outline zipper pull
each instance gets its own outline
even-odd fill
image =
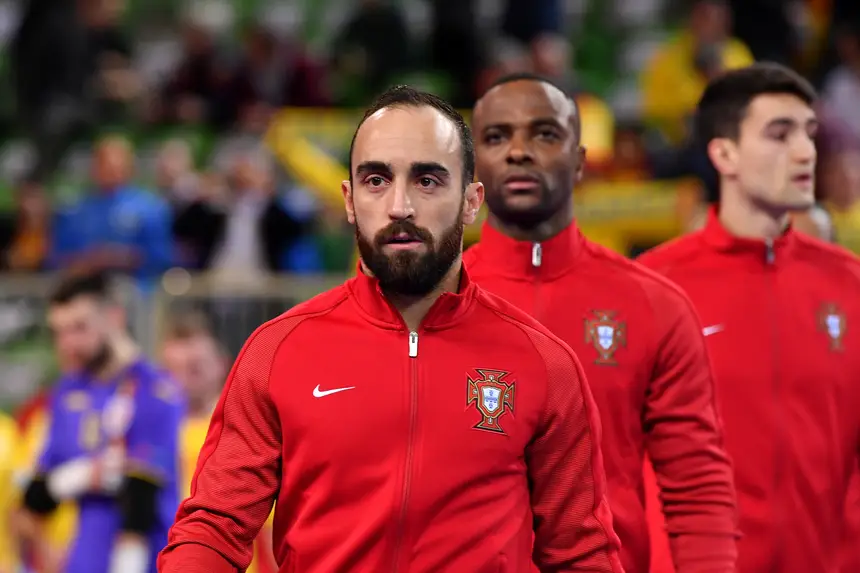
[[[532,250],[532,263],[533,267],[540,267],[542,262],[542,247],[540,243],[534,243]]]
[[[766,263],[770,265],[774,263],[775,259],[775,253],[772,239],[766,239]]]
[[[418,354],[418,333],[415,331],[411,331],[409,334],[409,346],[408,344],[409,352],[409,357],[415,358]]]

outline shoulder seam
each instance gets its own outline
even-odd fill
[[[271,374],[274,367],[275,359],[284,343],[289,337],[301,324],[310,319],[325,315],[333,311],[343,303],[349,296],[348,291],[344,291],[342,295],[332,304],[326,308],[318,310],[309,310],[293,314],[288,311],[280,316],[266,323],[254,333],[248,342],[248,347],[253,342],[251,341],[264,331],[271,327],[275,326],[284,320],[291,319],[298,319],[297,325],[282,337],[272,355],[272,359],[269,365],[267,374],[266,389],[267,396],[271,401]]]
[[[526,334],[530,344],[538,355],[540,354],[533,341],[528,335],[527,329],[535,332],[546,338],[551,339],[545,334],[524,323],[500,309],[492,307],[479,297],[476,297],[479,303],[491,312],[500,318],[512,324],[521,330]],[[541,416],[546,412],[549,395],[548,387],[549,377],[549,366],[542,360],[544,367],[547,372],[547,387],[545,393],[545,397],[541,412]],[[557,344],[557,341],[552,341]]]

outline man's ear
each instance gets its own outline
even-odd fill
[[[466,187],[465,194],[463,221],[465,225],[470,225],[475,222],[477,216],[484,201],[485,191],[482,182],[473,182]]]
[[[737,143],[732,140],[727,138],[715,138],[710,141],[707,146],[707,153],[710,160],[720,175],[730,177],[736,175],[739,156]]]
[[[575,177],[576,184],[582,180],[586,163],[587,149],[585,146],[580,145],[576,150],[577,156],[577,167]]]
[[[343,180],[341,186],[342,194],[343,194],[346,213],[348,222],[351,224],[355,224],[355,219],[353,197],[350,180]]]

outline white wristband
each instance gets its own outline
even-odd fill
[[[46,485],[49,493],[56,501],[63,501],[77,498],[91,490],[95,476],[95,462],[88,458],[79,458],[60,465],[46,476]]]
[[[115,543],[111,558],[110,567],[108,573],[147,573],[149,565],[149,549],[144,542],[135,540],[121,539]]]

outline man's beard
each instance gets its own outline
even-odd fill
[[[97,374],[103,370],[111,360],[112,356],[110,346],[105,342],[103,342],[95,353],[84,361],[83,366],[83,370],[92,375]]]
[[[433,236],[428,230],[417,226],[409,220],[393,222],[376,234],[372,243],[363,235],[357,220],[355,226],[356,239],[362,260],[378,281],[380,286],[385,292],[413,297],[425,296],[434,290],[441,282],[461,253],[464,228],[461,209],[456,222],[442,233],[437,246]],[[427,252],[395,251],[389,255],[382,250],[390,242],[391,238],[404,233],[408,234],[412,239],[423,241]]]

